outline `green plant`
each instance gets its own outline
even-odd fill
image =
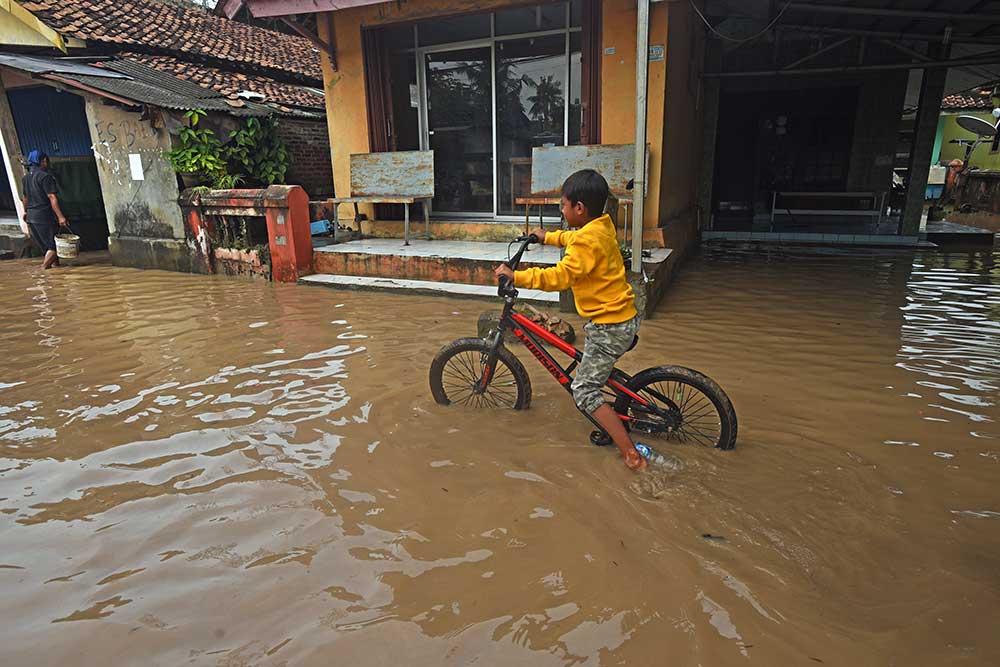
[[[277,133],[277,122],[272,116],[264,119],[252,118],[247,119],[242,128],[236,131],[224,148],[224,156],[233,170],[245,174],[251,181],[264,185],[283,183],[288,169],[288,153],[285,145]]]
[[[232,174],[225,173],[221,174],[218,174],[214,179],[212,186],[213,189],[232,189],[244,182],[243,176],[240,174]]]
[[[175,172],[185,174],[203,174],[215,178],[226,174],[227,168],[222,155],[222,144],[211,129],[198,127],[200,121],[207,113],[202,110],[190,110],[183,115],[189,124],[179,130],[179,146],[165,154]]]

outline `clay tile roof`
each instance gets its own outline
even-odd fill
[[[199,63],[186,62],[172,56],[152,55],[136,53],[123,53],[122,57],[141,63],[146,66],[216,91],[226,96],[233,96],[242,91],[250,91],[262,94],[267,102],[311,109],[322,112],[324,105],[323,93],[303,86],[281,82],[265,76],[258,76],[223,70]]]
[[[201,10],[162,3],[155,0],[20,0],[20,4],[49,26],[62,34],[91,42],[100,42],[133,46],[137,50],[182,54],[292,74],[317,81],[322,79],[319,53],[308,40],[222,18]]]
[[[941,106],[942,110],[993,110],[993,105],[989,91],[984,92],[976,91],[968,91],[968,92],[950,95],[943,98]]]

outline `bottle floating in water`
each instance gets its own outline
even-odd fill
[[[674,470],[679,470],[684,466],[679,460],[671,456],[665,455],[660,453],[648,446],[641,443],[634,443],[635,449],[650,463]]]

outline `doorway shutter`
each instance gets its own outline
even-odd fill
[[[582,114],[581,125],[581,143],[586,144],[599,144],[601,140],[601,69],[603,48],[602,43],[602,0],[582,0],[582,42],[581,65],[582,88],[581,93]]]

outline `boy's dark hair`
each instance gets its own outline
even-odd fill
[[[584,169],[574,173],[567,178],[562,187],[562,194],[573,206],[578,202],[582,202],[592,219],[602,215],[609,195],[609,185],[603,176],[593,169]]]

